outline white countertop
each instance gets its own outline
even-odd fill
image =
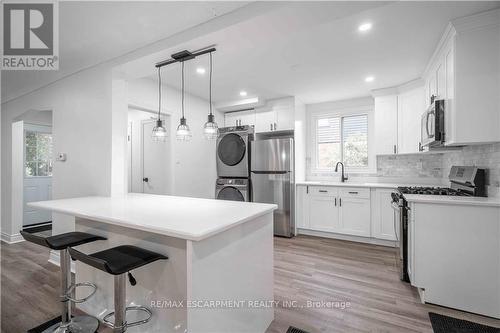
[[[405,199],[409,202],[424,203],[444,204],[463,205],[488,206],[500,207],[500,198],[492,197],[466,197],[448,196],[434,195],[412,194],[404,194]]]
[[[296,183],[296,185],[311,186],[324,186],[347,187],[356,187],[379,188],[396,188],[402,186],[406,187],[415,186],[436,186],[434,185],[425,184],[405,183],[387,183],[379,182],[381,183],[373,182],[339,182],[317,181],[301,181]]]
[[[83,218],[163,235],[195,241],[201,240],[224,231],[239,224],[249,221],[276,209],[277,205],[207,199],[144,194],[129,194],[124,196],[110,197],[97,197],[99,196],[55,200],[29,203],[29,206]]]

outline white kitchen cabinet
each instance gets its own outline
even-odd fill
[[[500,229],[499,225],[500,207],[476,205],[463,203],[457,204],[442,203],[437,200],[431,203],[417,202],[409,202],[408,243],[408,269],[412,285],[424,290],[421,296],[425,302],[441,305],[500,319]]]
[[[252,110],[250,110],[231,112],[225,113],[224,119],[224,123],[226,127],[233,126],[242,126],[244,125],[255,126],[255,112],[252,108]]]
[[[338,207],[334,203],[335,197],[323,196],[319,196],[311,195],[309,198],[309,225],[311,229],[320,231],[337,232],[340,230],[339,219],[339,212]]]
[[[339,213],[338,209],[339,207],[337,203],[338,189],[333,187],[329,187],[309,186],[307,191],[308,197],[308,213],[309,227],[314,230],[332,232],[338,232],[340,228],[339,219]]]
[[[268,101],[264,107],[258,108],[256,110],[256,122],[255,129],[256,133],[289,130],[293,130],[295,123],[295,99],[292,97],[277,99]]]
[[[400,222],[396,220],[395,212],[392,208],[391,204],[392,200],[391,193],[394,191],[391,189],[372,189],[372,207],[371,211],[372,213],[371,217],[372,231],[371,236],[378,239],[382,239],[392,241],[397,241],[396,229],[396,224]]]
[[[374,117],[375,139],[375,151],[376,155],[397,154],[397,140],[398,132],[397,134],[398,122],[397,118],[398,106],[398,95],[388,95],[386,96],[379,96],[375,97],[374,106]]]
[[[426,108],[425,103],[424,90],[420,87],[398,94],[397,133],[397,150],[398,154],[418,153],[420,150],[421,137],[420,128],[421,116]]]
[[[445,145],[454,146],[494,142],[500,142],[500,100],[498,99],[500,67],[500,10],[497,9],[453,21],[447,28],[423,75],[426,85],[426,105],[430,104],[430,95],[436,95],[440,99],[445,99]]]
[[[344,234],[368,237],[370,237],[370,199],[360,199],[349,197],[340,197],[339,202],[340,222],[341,220],[340,232]]]
[[[297,190],[303,197],[296,200],[302,206],[297,211],[297,224],[299,229],[304,229],[325,232],[356,236],[370,237],[371,232],[370,213],[370,188],[361,188],[322,186],[304,186],[305,190]]]
[[[256,118],[255,131],[256,133],[269,132],[273,131],[276,126],[277,119],[275,111],[270,108],[266,106],[266,107],[256,109]]]

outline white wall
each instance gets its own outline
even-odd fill
[[[305,181],[306,177],[306,137],[307,127],[306,110],[306,106],[295,98],[295,123],[294,130],[295,152],[295,181]]]
[[[122,97],[126,85],[115,80],[124,80],[115,70],[122,65],[121,69],[126,70],[128,64],[133,61],[141,61],[151,64],[164,59],[183,43],[246,20],[269,10],[269,6],[260,4],[246,6],[230,14],[220,16],[197,26],[90,68],[78,72],[28,93],[7,101],[3,100],[0,120],[1,184],[1,232],[11,235],[13,231],[11,223],[11,157],[11,126],[14,119],[28,110],[53,110],[53,124],[54,152],[64,152],[68,154],[68,161],[55,163],[53,171],[53,199],[92,195],[107,195],[126,191],[126,162],[127,150],[126,137],[127,101],[113,98],[112,90]],[[208,146],[197,141],[204,140],[201,134],[201,119],[190,113],[189,108],[192,101],[189,97],[187,103],[188,110],[187,119],[193,129],[194,143],[178,149],[177,153],[179,164],[175,166],[181,171],[178,181],[178,195],[190,195],[194,193],[204,193],[209,196],[208,184],[213,182],[207,179],[206,174],[214,174],[207,159],[211,154],[205,152],[198,157],[195,151],[196,147]],[[74,229],[74,219],[70,217],[54,214],[53,226],[55,234]],[[156,101],[156,97],[149,98],[157,89],[137,89],[147,92],[137,101]],[[200,174],[193,164],[185,162],[193,159],[199,164],[208,166],[204,174]],[[194,176],[190,180],[182,175]]]
[[[173,195],[209,198],[214,198],[216,174],[216,142],[206,140],[203,134],[203,125],[207,121],[208,109],[208,101],[186,93],[185,106],[185,116],[193,135],[191,141],[187,142],[175,141],[175,133],[181,114],[181,93],[174,88],[163,86],[163,112],[170,115],[171,125],[169,131],[170,138],[172,142],[173,168],[174,182],[173,187]],[[153,110],[157,109],[157,83],[149,79],[141,79],[128,82],[128,100],[130,106]],[[215,110],[216,121],[222,126],[223,122],[223,115]]]
[[[100,67],[96,68],[81,72],[17,99],[12,100],[2,105],[1,122],[2,127],[1,131],[2,173],[1,178],[2,186],[1,191],[2,201],[1,216],[3,233],[12,235],[18,231],[11,226],[11,195],[12,185],[11,181],[12,171],[11,167],[12,149],[12,123],[14,119],[28,110],[53,110],[53,130],[54,152],[67,152],[67,161],[54,163],[53,174],[53,198],[63,198],[90,195],[109,195],[111,184],[111,162],[110,158],[111,150],[111,70]],[[73,219],[59,214],[54,214],[54,232],[59,233],[74,229]]]

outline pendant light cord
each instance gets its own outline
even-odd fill
[[[159,82],[158,95],[159,106],[158,107],[158,120],[161,120],[161,93],[162,95],[161,88],[162,84],[161,77],[161,69],[159,66],[158,71],[158,78]]]
[[[209,55],[209,62],[210,60],[209,69],[209,107],[210,115],[214,114],[212,112],[212,52],[210,52]]]
[[[181,102],[182,114],[182,118],[184,118],[184,61],[182,61],[181,64],[181,83],[182,97]]]

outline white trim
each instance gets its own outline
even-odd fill
[[[338,175],[333,169],[322,169],[316,168],[317,143],[316,126],[316,120],[320,117],[324,116],[335,117],[342,117],[358,115],[367,115],[368,119],[368,167],[349,167],[345,172],[354,174],[359,173],[372,173],[376,171],[376,159],[374,145],[375,140],[374,133],[374,101],[372,97],[364,97],[355,99],[314,104],[307,105],[307,113],[306,120],[307,124],[306,139],[306,152],[307,158],[310,162],[309,168],[307,169],[308,175],[319,173],[321,174]]]
[[[465,31],[483,28],[489,26],[493,26],[500,25],[500,8],[480,13],[465,17],[455,19],[451,21],[451,23],[457,32],[460,33]]]
[[[427,63],[427,65],[422,74],[422,77],[427,77],[429,72],[436,61],[439,57],[440,57],[449,41],[456,35],[456,31],[454,27],[451,23],[449,23],[446,28],[441,38],[436,47],[434,52],[430,58]]]
[[[389,247],[396,247],[396,241],[391,241],[373,238],[341,234],[319,231],[307,229],[297,228],[297,234],[302,235],[321,237],[333,239],[345,240],[350,241],[362,243],[371,244]]]
[[[51,249],[49,256],[48,262],[58,267],[60,267],[60,251],[52,250]],[[76,273],[76,263],[73,261],[71,261],[71,271],[72,273]]]
[[[24,239],[20,233],[15,234],[11,235],[4,232],[1,232],[1,241],[6,243],[8,244],[12,244],[19,243],[24,241]]]
[[[425,84],[424,80],[421,78],[416,78],[416,79],[406,82],[397,86],[396,86],[385,88],[371,90],[371,93],[373,97],[377,97],[391,95],[398,95],[417,88],[423,87]]]

